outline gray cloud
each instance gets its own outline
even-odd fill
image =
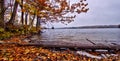
[[[84,13],[77,15],[77,18],[76,16],[75,21],[69,24],[67,26],[77,26],[90,25],[98,25],[113,24],[120,24],[120,10],[119,12],[120,8],[120,1],[118,0],[88,0],[86,1],[90,4],[87,6],[91,9],[87,12],[89,13],[82,14]],[[58,27],[65,26],[67,25],[65,25],[61,24],[54,24],[54,26]]]

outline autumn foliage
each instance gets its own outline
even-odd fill
[[[10,2],[9,3],[5,3],[5,1],[7,0],[1,0],[2,3],[2,1],[4,2],[2,5],[0,2],[1,6],[0,9],[1,9],[0,13],[2,13],[0,17],[2,18],[0,20],[2,28],[4,27],[5,28],[9,28],[9,25],[14,25],[13,27],[17,25],[21,26],[21,25],[27,29],[27,30],[32,28],[34,26],[37,28],[35,29],[40,29],[41,24],[46,24],[48,22],[60,22],[64,24],[67,24],[75,20],[73,19],[77,16],[75,15],[78,14],[85,13],[90,9],[87,7],[88,3],[86,3],[86,0],[77,0],[77,2],[73,3],[72,0],[10,0]],[[18,10],[20,14],[21,13],[22,14],[18,16],[18,12],[17,12]],[[4,17],[6,17],[5,19],[4,21]],[[4,5],[5,4],[7,5]],[[3,11],[5,12],[2,12]]]
[[[65,22],[69,23],[73,21],[76,16],[74,13],[80,14],[81,13],[85,13],[90,9],[88,8],[87,7],[88,3],[84,2],[87,0],[81,0],[75,3],[72,3],[71,0],[24,0],[25,3],[23,4],[24,8],[21,10],[24,12],[28,11],[31,15],[34,15],[39,17],[43,20],[39,20],[43,22],[49,22],[47,21],[52,22],[60,22],[64,23]],[[68,13],[73,15],[70,16],[64,16],[67,14],[69,14]],[[19,4],[21,4],[20,2]]]

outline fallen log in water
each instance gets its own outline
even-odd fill
[[[79,44],[75,43],[77,44],[73,43],[65,42],[61,41],[63,42],[57,41],[47,41],[45,42],[43,41],[39,43],[27,43],[21,44],[23,43],[9,42],[0,42],[0,44],[15,44],[19,46],[36,46],[48,48],[64,48],[77,49],[86,49],[84,50],[88,49],[97,50],[95,49],[100,49],[113,50],[120,50],[120,47],[118,46],[114,46],[100,45],[93,45],[87,44],[89,45],[83,44]]]

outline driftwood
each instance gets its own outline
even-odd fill
[[[111,46],[97,45],[91,45],[87,44],[89,45],[79,44],[69,43],[56,41],[49,41],[43,42],[43,41],[39,43],[27,43],[23,44],[14,42],[0,42],[0,44],[15,44],[19,46],[36,46],[48,48],[64,48],[77,49],[86,49],[84,50],[88,49],[97,50],[95,49],[100,49],[113,50],[120,50],[120,47],[118,46]]]

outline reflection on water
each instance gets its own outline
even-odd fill
[[[50,29],[44,30],[44,33],[42,35],[42,40],[53,41],[77,41],[87,39],[85,38],[92,40],[99,40],[114,41],[119,42],[120,40],[120,29],[118,28],[113,28],[109,29],[111,28],[105,29],[106,28],[102,29]]]

